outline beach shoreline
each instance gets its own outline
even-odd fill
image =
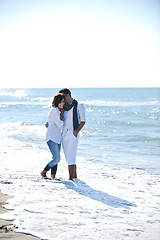
[[[14,232],[22,233],[21,239],[33,239],[32,236],[36,236],[41,239],[76,239],[91,240],[95,239],[108,240],[124,239],[131,240],[160,240],[159,214],[160,208],[160,197],[159,193],[160,185],[159,177],[160,173],[160,163],[159,159],[160,153],[159,123],[160,115],[160,98],[159,89],[118,89],[86,88],[82,89],[78,88],[72,89],[73,95],[86,109],[87,124],[80,134],[77,156],[77,163],[78,179],[74,181],[68,181],[68,168],[63,150],[61,152],[61,160],[58,166],[57,176],[61,181],[40,178],[40,173],[52,157],[45,141],[46,129],[44,125],[46,121],[53,97],[60,89],[37,89],[21,89],[20,94],[18,89],[6,89],[0,92],[1,112],[0,127],[1,131],[0,160],[1,169],[0,174],[0,189],[3,194],[14,196],[2,204],[7,212],[1,215],[0,217],[12,221],[5,223],[12,226]],[[9,239],[9,232],[1,238],[1,228],[0,230],[0,240]],[[10,239],[20,239],[20,235],[16,233],[16,237]]]
[[[11,221],[5,220],[0,218],[0,231],[1,239],[8,239],[25,240],[36,240],[40,239],[29,234],[19,233],[15,232],[14,229],[15,229]],[[7,200],[13,197],[8,195],[0,193],[0,215],[8,211],[2,206],[5,205]]]

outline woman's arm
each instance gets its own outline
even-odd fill
[[[57,127],[62,128],[63,124],[63,121],[59,118],[63,118],[62,112],[61,114],[60,114],[58,109],[54,108],[53,108],[49,117],[49,120],[57,125]]]

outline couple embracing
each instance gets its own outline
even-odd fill
[[[47,177],[46,174],[51,168],[51,178],[55,178],[56,175],[58,162],[60,161],[60,157],[61,141],[66,161],[68,165],[69,176],[69,180],[72,180],[77,177],[76,160],[77,149],[79,136],[79,132],[84,126],[86,121],[85,116],[85,110],[83,105],[78,103],[75,99],[72,98],[70,90],[65,88],[60,90],[58,94],[54,97],[51,110],[49,111],[48,120],[46,125],[47,129],[46,137],[46,141],[52,155],[52,160],[49,162],[41,173],[41,177]]]

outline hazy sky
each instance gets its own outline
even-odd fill
[[[159,25],[160,21],[160,0],[81,0],[77,1],[59,0],[0,0],[0,88],[5,87],[108,87],[160,87],[160,29]]]

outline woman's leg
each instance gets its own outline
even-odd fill
[[[55,166],[51,168],[51,178],[55,178],[57,170],[58,164],[55,165]],[[46,175],[47,171],[44,169],[41,173],[42,178],[43,177],[48,177]]]
[[[49,162],[44,169],[41,174],[43,176],[41,177],[46,177],[46,172],[50,170],[52,168],[57,165],[60,160],[60,146],[58,145],[61,145],[50,140],[47,143],[48,146],[51,152],[52,156],[52,161]],[[56,175],[57,168],[56,170],[56,166],[54,170],[54,171]]]
[[[58,165],[55,165],[55,166],[51,168],[51,178],[55,178],[57,170]]]
[[[51,168],[51,178],[55,178],[57,170],[58,164],[56,165],[55,166]],[[59,152],[61,148],[61,144],[58,144]]]
[[[45,170],[44,169],[41,173],[42,178],[43,177],[48,177],[46,175],[47,171]]]

